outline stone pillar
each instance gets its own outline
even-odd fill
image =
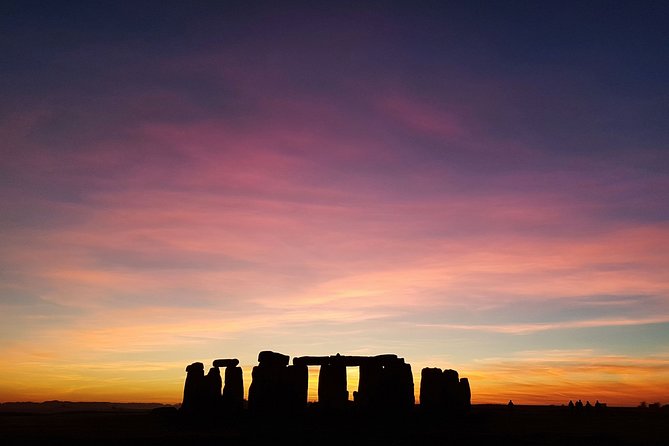
[[[413,410],[415,403],[415,391],[412,371],[410,366],[412,365],[404,363],[401,366],[398,386],[399,385],[401,389],[401,404],[403,409],[409,410]]]
[[[255,411],[260,412],[264,410],[265,406],[267,406],[269,381],[270,370],[267,369],[260,366],[254,366],[252,370],[252,381],[249,389],[248,404],[249,409]]]
[[[258,413],[269,413],[280,414],[286,410],[288,398],[286,370],[289,361],[289,357],[279,353],[268,351],[261,351],[258,357],[259,365],[253,368],[252,375],[252,382],[249,391],[249,396],[248,401],[250,409]]]
[[[357,394],[355,396],[356,404],[365,409],[378,406],[382,397],[383,389],[381,384],[382,366],[371,358],[362,362],[359,367],[359,381]]]
[[[391,412],[397,407],[398,399],[398,391],[400,390],[397,386],[397,364],[384,364],[382,368],[381,379],[381,389],[379,403],[377,406],[376,410],[386,413]]]
[[[469,383],[468,378],[462,378],[459,383],[459,389],[461,410],[464,412],[468,412],[471,407],[471,391]]]
[[[339,364],[335,362],[330,364],[321,366],[319,377],[318,394],[319,404],[325,408],[338,409],[343,408],[347,405],[348,398],[346,368],[343,364]]]
[[[197,412],[202,410],[203,400],[203,392],[205,384],[204,379],[204,365],[199,362],[195,362],[186,367],[187,374],[184,387],[184,395],[181,410],[188,413]]]
[[[381,404],[378,408],[379,411],[397,413],[404,412],[413,408],[414,401],[413,390],[413,377],[411,371],[410,365],[406,364],[402,358],[396,358],[385,362],[383,366],[382,373],[382,388],[380,400]]]
[[[226,411],[236,412],[240,411],[243,407],[244,388],[243,387],[243,372],[241,368],[228,366],[225,370],[225,384],[222,397],[223,406]]]
[[[330,395],[330,380],[329,375],[330,371],[329,368],[329,364],[324,364],[320,366],[318,384],[318,399],[319,405],[323,406],[329,403]]]
[[[443,371],[443,404],[446,411],[451,413],[461,412],[461,403],[459,380],[459,375],[457,371],[450,369],[448,369]]]
[[[420,396],[420,405],[424,410],[433,411],[440,409],[443,404],[443,385],[442,370],[439,368],[423,368],[421,372]]]
[[[293,365],[287,367],[285,370],[285,386],[287,403],[288,409],[292,412],[299,412],[306,408],[308,396],[308,367],[305,365]]]
[[[220,409],[220,401],[221,397],[222,381],[219,368],[215,367],[212,367],[204,378],[203,395],[203,410],[209,413],[212,413]]]

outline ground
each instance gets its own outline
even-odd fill
[[[131,444],[189,445],[198,443],[246,445],[290,444],[361,445],[477,445],[665,445],[669,438],[669,411],[626,408],[607,408],[600,412],[588,411],[575,412],[563,407],[531,406],[517,406],[512,409],[502,406],[474,406],[468,415],[461,417],[427,417],[419,412],[400,418],[371,419],[350,413],[334,417],[311,412],[299,417],[276,419],[258,419],[245,415],[234,420],[217,419],[212,422],[187,420],[170,410],[161,409],[156,411],[136,410],[93,412],[69,412],[42,414],[0,413],[0,441],[3,445],[34,444],[100,445]]]

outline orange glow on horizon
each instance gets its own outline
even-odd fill
[[[556,365],[550,366],[543,362],[532,368],[526,361],[489,365],[484,369],[460,371],[460,375],[470,379],[473,404],[503,404],[512,399],[516,404],[555,405],[566,404],[569,400],[598,401],[614,406],[637,406],[641,401],[669,403],[665,384],[669,378],[666,358],[638,365],[630,364],[626,361],[563,367]],[[49,365],[48,361],[42,364],[34,363],[0,371],[6,377],[0,385],[1,402],[20,401],[40,402],[47,400],[130,402],[151,402],[175,404],[181,403],[185,373],[176,364],[110,365],[81,365],[77,368]],[[319,367],[309,367],[308,401],[317,401],[318,375]],[[353,391],[357,389],[358,369],[350,366],[347,370],[349,400],[353,399]],[[252,366],[243,364],[245,396],[248,396]],[[419,405],[420,370],[414,369],[415,402]]]

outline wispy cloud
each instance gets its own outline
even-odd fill
[[[440,328],[452,330],[467,330],[498,333],[517,334],[529,334],[542,331],[603,327],[627,326],[653,324],[658,324],[669,323],[669,315],[665,316],[659,316],[636,319],[610,319],[596,320],[568,321],[552,323],[535,323],[498,325],[486,324],[477,325],[455,324],[419,324],[420,327]]]

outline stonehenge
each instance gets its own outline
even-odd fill
[[[248,393],[248,409],[253,413],[263,415],[284,415],[298,413],[307,407],[308,394],[309,366],[320,366],[318,385],[318,408],[327,411],[340,411],[351,406],[362,412],[372,414],[398,414],[410,412],[415,406],[414,383],[411,367],[404,359],[392,354],[369,356],[347,356],[343,355],[294,357],[291,365],[289,356],[274,351],[261,351],[258,355],[258,365],[252,368],[252,380]],[[238,359],[216,359],[205,376],[203,363],[195,362],[186,367],[186,377],[181,411],[186,414],[239,413],[244,407],[243,373]],[[450,369],[424,368],[421,372],[420,395],[420,407],[424,412],[454,414],[465,413],[471,407],[471,391],[468,378],[460,378],[458,372]],[[347,367],[359,367],[359,382],[351,403],[347,388]],[[220,368],[225,368],[222,378]]]

